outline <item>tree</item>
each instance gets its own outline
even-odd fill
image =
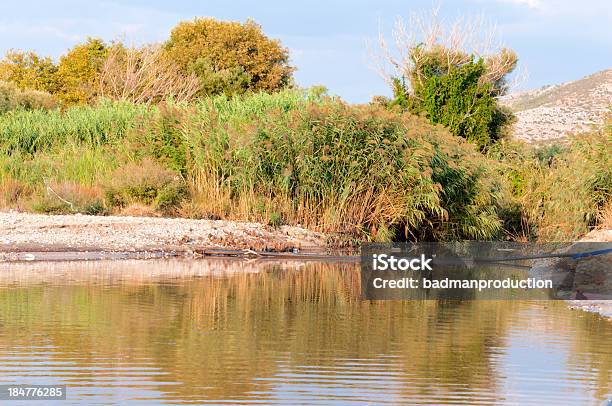
[[[60,97],[67,104],[87,103],[92,101],[96,98],[98,89],[99,75],[107,55],[108,51],[108,47],[101,39],[93,38],[88,38],[85,43],[77,45],[68,51],[68,53],[61,57],[58,69],[58,75],[61,85]]]
[[[415,113],[423,113],[435,124],[439,123],[448,127],[452,133],[474,142],[483,149],[502,135],[503,128],[512,121],[512,113],[499,107],[495,98],[506,93],[509,87],[507,77],[516,67],[518,59],[514,52],[503,47],[494,50],[492,30],[484,25],[480,19],[470,20],[460,19],[450,24],[438,21],[436,9],[429,18],[412,14],[408,27],[414,27],[409,31],[403,21],[399,20],[393,32],[397,53],[391,51],[381,35],[380,42],[383,55],[382,60],[393,67],[393,73],[382,73],[392,86],[394,98],[390,104],[400,106]]]
[[[219,21],[211,18],[201,18],[191,21],[181,22],[172,30],[170,38],[164,47],[169,58],[179,65],[185,74],[196,73],[202,80],[204,93],[208,94],[221,93],[241,93],[247,90],[271,92],[290,85],[293,69],[288,63],[289,59],[288,50],[281,45],[279,41],[270,39],[264,35],[260,26],[249,19],[244,23]]]
[[[115,100],[125,100],[135,103],[157,103],[171,97],[177,102],[188,101],[192,100],[200,90],[201,84],[199,79],[195,74],[184,75],[176,64],[165,57],[163,51],[159,45],[148,45],[138,48],[127,48],[121,44],[114,44],[110,49],[100,72],[98,95]]]
[[[22,89],[30,89],[53,93],[57,93],[60,87],[59,79],[57,74],[58,68],[49,57],[40,57],[33,51],[25,52],[16,50],[12,50],[7,53],[2,61],[0,61],[0,80],[13,83],[18,87]]]

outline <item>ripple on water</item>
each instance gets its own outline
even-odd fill
[[[111,403],[152,404],[177,403],[330,404],[357,403],[376,404],[600,404],[612,390],[612,324],[596,316],[569,311],[562,302],[367,302],[359,300],[359,274],[353,265],[339,264],[281,265],[270,268],[234,262],[213,263],[173,261],[71,264],[35,265],[35,269],[0,274],[0,383],[68,384],[68,403],[106,404]]]

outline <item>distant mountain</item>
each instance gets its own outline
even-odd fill
[[[500,102],[513,110],[518,119],[514,129],[515,137],[529,141],[544,141],[558,139],[574,133],[585,131],[603,123],[606,115],[612,112],[612,68],[591,75],[576,81],[544,87],[534,90],[510,94],[501,98]]]

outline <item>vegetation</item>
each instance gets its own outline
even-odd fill
[[[27,110],[50,109],[57,107],[58,103],[55,97],[46,92],[29,89],[21,89],[11,82],[0,81],[0,114],[19,109]]]
[[[22,89],[30,89],[48,92],[54,94],[58,93],[61,87],[57,73],[58,69],[50,57],[39,57],[35,52],[24,52],[13,50],[7,53],[5,57],[0,63],[0,80],[12,83]]]
[[[562,146],[558,144],[531,149],[521,144],[498,146],[495,154],[504,163],[506,178],[510,183],[517,203],[521,208],[523,219],[522,233],[525,238],[537,238],[548,241],[559,241],[577,238],[598,225],[611,227],[608,218],[612,200],[612,127],[609,122],[605,128],[591,133],[575,136],[568,145]]]
[[[512,120],[512,114],[498,105],[496,99],[508,90],[507,77],[516,67],[519,58],[513,51],[502,47],[496,52],[492,52],[490,28],[484,26],[482,21],[459,20],[450,24],[440,21],[435,11],[431,16],[412,15],[407,27],[400,19],[393,32],[396,50],[395,54],[381,37],[382,58],[384,64],[391,65],[394,69],[393,73],[382,72],[392,86],[393,98],[382,103],[387,105],[396,106],[416,114],[425,114],[433,124],[442,124],[448,127],[453,134],[468,139],[484,149],[503,136],[504,129]]]
[[[286,48],[264,36],[257,24],[198,19],[177,25],[167,43],[136,48],[90,39],[70,50],[57,65],[32,53],[10,52],[0,64],[0,120],[0,206],[50,213],[141,214],[260,221],[271,225],[296,224],[337,235],[341,241],[374,240],[536,239],[555,240],[575,238],[610,218],[612,180],[610,157],[611,125],[592,135],[577,137],[568,146],[533,148],[501,140],[501,132],[512,117],[498,106],[495,97],[506,92],[506,76],[516,65],[516,54],[504,49],[492,54],[465,51],[460,42],[438,43],[435,36],[425,43],[404,42],[409,58],[395,64],[400,74],[392,77],[395,99],[367,105],[351,105],[327,96],[321,87],[307,91],[283,89],[292,81]]]
[[[487,147],[500,138],[505,126],[511,122],[511,114],[509,110],[505,110],[498,106],[495,98],[498,94],[491,83],[482,82],[487,72],[487,68],[483,59],[473,60],[443,69],[438,55],[426,55],[429,62],[420,68],[419,73],[413,71],[413,93],[411,94],[405,84],[405,78],[394,78],[393,87],[394,98],[389,105],[397,105],[416,114],[423,113],[435,124],[439,123],[447,126],[453,134],[467,139],[483,148]]]
[[[161,212],[200,217],[246,219],[277,223],[296,223],[330,232],[338,232],[355,237],[385,240],[396,238],[491,238],[501,231],[501,222],[497,215],[499,185],[492,179],[489,164],[471,145],[409,114],[398,115],[373,106],[352,107],[331,99],[308,100],[308,96],[294,90],[273,95],[258,95],[228,100],[217,98],[194,105],[169,104],[148,108],[122,103],[69,109],[65,112],[51,111],[20,112],[1,117],[2,184],[27,186],[32,193],[19,199],[28,206],[27,200],[47,195],[48,180],[74,183],[103,190],[103,205],[106,212],[119,211],[131,203],[152,205]],[[32,205],[34,209],[47,211],[39,205]]]
[[[108,44],[98,38],[89,38],[83,43],[76,45],[60,58],[58,64],[48,57],[42,57],[33,52],[9,51],[0,62],[0,81],[10,82],[19,88],[48,92],[60,100],[64,106],[79,104],[94,104],[101,98],[131,101],[137,103],[156,103],[170,98],[176,101],[192,101],[196,98],[222,94],[228,96],[250,92],[275,92],[291,85],[293,68],[288,64],[289,58],[288,50],[281,45],[279,41],[270,39],[264,35],[260,26],[250,20],[244,23],[219,21],[207,18],[180,23],[173,29],[170,37],[164,44],[149,44],[138,48],[126,46],[119,42]]]
[[[99,75],[107,55],[108,49],[107,45],[100,39],[94,38],[88,38],[86,42],[75,46],[65,55],[60,58],[57,74],[61,85],[60,97],[67,104],[91,103],[96,98],[97,94]]]
[[[98,91],[100,96],[108,99],[129,101],[135,103],[158,103],[168,98],[178,102],[193,100],[200,91],[201,87],[200,79],[194,74],[184,75],[176,64],[165,57],[163,49],[156,45],[145,46],[138,48],[127,48],[121,44],[116,44],[109,48],[108,53],[100,72],[99,85]]]
[[[164,45],[169,58],[180,66],[185,74],[196,73],[202,80],[204,94],[240,94],[248,90],[272,92],[283,88],[290,84],[293,68],[288,65],[289,56],[288,51],[276,40],[271,40],[264,35],[260,26],[251,20],[243,24],[236,22],[224,22],[209,18],[203,18],[180,23],[172,30],[169,40]]]

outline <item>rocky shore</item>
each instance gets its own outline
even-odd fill
[[[90,256],[97,260],[101,252],[112,258],[113,253],[139,253],[138,257],[149,257],[174,252],[190,253],[205,250],[236,250],[258,252],[283,252],[324,251],[326,247],[326,237],[322,234],[307,230],[303,228],[286,226],[276,227],[255,223],[214,220],[199,220],[170,218],[68,215],[45,215],[14,212],[0,212],[0,261],[21,258],[27,260],[33,256],[26,253],[47,253],[46,257],[54,255],[58,258],[73,259]]]

